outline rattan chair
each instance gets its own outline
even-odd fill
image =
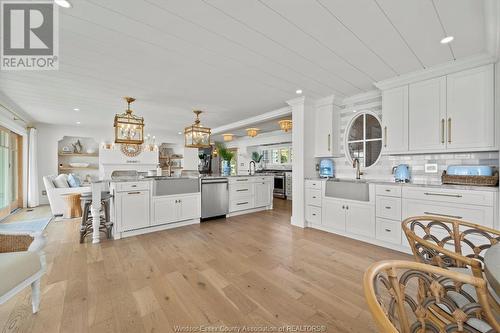
[[[369,308],[380,332],[387,333],[450,333],[461,332],[472,333],[485,332],[489,333],[500,332],[500,324],[496,319],[488,303],[486,283],[484,279],[421,263],[406,261],[383,261],[371,265],[364,275],[364,293]],[[461,287],[467,285],[474,287],[476,299]]]
[[[429,215],[425,216],[410,217],[402,222],[402,228],[407,238],[416,259],[419,262],[428,264],[475,276],[479,278],[484,278],[483,270],[484,252],[492,246],[500,241],[500,231],[464,221],[450,218]],[[489,290],[488,295],[489,301],[495,313],[500,316],[500,300],[493,290]]]

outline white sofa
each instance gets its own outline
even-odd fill
[[[53,216],[62,215],[66,207],[65,201],[62,197],[63,194],[74,193],[80,193],[91,192],[91,186],[81,187],[77,187],[59,188],[55,187],[53,180],[57,177],[55,176],[44,176],[43,180],[47,194]]]

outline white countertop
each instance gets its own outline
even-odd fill
[[[399,183],[389,181],[369,179],[362,179],[361,180],[371,184],[388,185],[397,186],[422,187],[444,189],[467,190],[497,192],[499,191],[499,187],[483,186],[459,185],[448,184],[444,184],[436,182],[426,182],[428,183],[421,182]],[[308,177],[310,178],[304,178],[307,180],[324,181],[328,180],[326,178],[314,177]],[[340,178],[340,180],[355,181],[355,179],[344,178]]]

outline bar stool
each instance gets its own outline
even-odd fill
[[[92,221],[93,219],[91,211],[92,201],[92,193],[88,192],[81,195],[81,202],[83,205],[83,211],[80,229],[80,243],[83,243],[86,236],[93,234],[93,228]],[[110,239],[112,235],[111,234],[113,224],[110,218],[110,200],[112,196],[108,191],[102,191],[101,194],[100,224],[99,231],[105,233],[107,238]]]

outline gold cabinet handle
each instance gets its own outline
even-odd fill
[[[385,126],[384,129],[384,147],[387,147],[387,126]]]
[[[328,151],[332,150],[331,149],[331,134],[328,134]]]
[[[450,116],[448,119],[448,143],[452,143],[452,139],[451,128],[452,127],[451,124],[452,120]]]
[[[445,142],[445,120],[443,117],[441,120],[441,143],[444,144]]]

